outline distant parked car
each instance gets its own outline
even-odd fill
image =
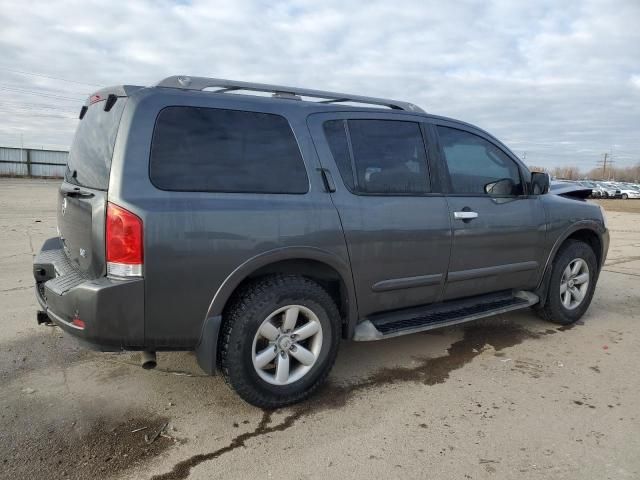
[[[591,198],[601,198],[603,194],[603,189],[600,187],[594,182],[588,180],[578,181],[577,183],[582,186],[593,189],[592,190]]]
[[[618,188],[620,192],[620,198],[625,199],[636,199],[640,198],[640,191],[635,189],[628,185],[624,185],[618,184]]]
[[[596,182],[596,183],[602,190],[602,198],[615,198],[616,194],[616,189],[604,182]]]

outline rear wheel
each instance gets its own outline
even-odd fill
[[[589,307],[595,287],[596,274],[598,266],[595,254],[589,245],[580,241],[570,240],[564,245],[554,261],[545,306],[535,309],[543,319],[559,324],[565,325],[573,323],[580,319]]]
[[[254,282],[242,290],[225,314],[219,352],[220,367],[226,382],[247,402],[262,408],[277,408],[300,401],[312,394],[326,378],[335,360],[339,341],[340,317],[334,301],[320,285],[304,277],[279,275],[264,278]]]
[[[630,197],[627,196],[629,195],[625,193],[621,195],[621,198],[625,200],[626,200]]]

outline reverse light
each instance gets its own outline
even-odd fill
[[[107,206],[106,223],[106,247],[107,275],[117,277],[141,277],[143,262],[143,222],[138,216],[119,206],[109,202]]]

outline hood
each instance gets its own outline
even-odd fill
[[[563,196],[584,199],[588,198],[592,193],[592,188],[586,187],[573,182],[552,181],[550,185],[550,189],[549,193]]]

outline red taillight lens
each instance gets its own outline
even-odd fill
[[[123,208],[112,203],[108,203],[106,219],[106,248],[107,270],[108,274],[121,277],[142,276],[143,252],[143,224],[140,218]]]

